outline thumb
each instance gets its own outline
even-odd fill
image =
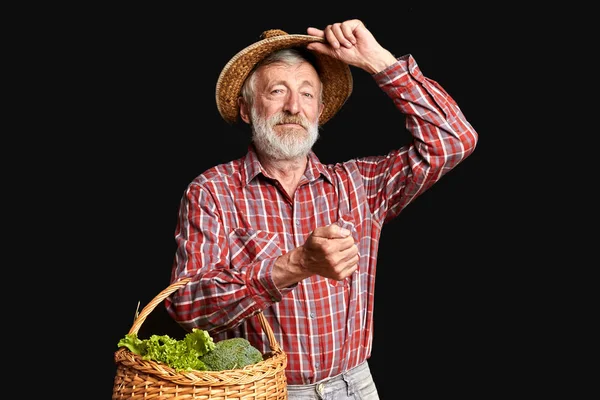
[[[308,43],[305,47],[309,50],[326,55],[331,56],[333,55],[331,47],[325,38],[325,32],[319,28],[310,27],[306,30],[308,35],[317,37],[323,39],[323,41],[317,41]]]
[[[333,57],[335,53],[333,52],[331,47],[328,43],[320,42],[312,42],[305,46],[308,50]]]
[[[343,238],[348,236],[352,233],[347,229],[343,228],[336,224],[332,224],[325,227],[318,228],[313,231],[312,235],[316,237],[327,238]]]

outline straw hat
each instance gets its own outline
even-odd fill
[[[217,107],[221,115],[227,122],[232,124],[237,121],[239,113],[238,102],[243,84],[249,74],[257,63],[274,51],[286,48],[303,47],[312,42],[324,42],[325,39],[309,35],[289,34],[281,30],[269,30],[262,33],[260,40],[237,53],[224,67],[218,79],[216,89],[216,99]],[[323,96],[324,108],[318,123],[322,125],[335,115],[351,94],[353,86],[352,76],[348,65],[334,58],[320,54],[316,52],[312,52],[316,58],[317,68],[323,84]]]

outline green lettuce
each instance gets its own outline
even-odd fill
[[[196,370],[205,371],[209,369],[206,365],[200,358],[215,348],[215,344],[208,332],[200,329],[194,329],[181,340],[174,339],[166,335],[153,335],[148,338],[143,340],[138,338],[136,334],[126,334],[118,343],[118,347],[126,347],[132,352],[140,356],[146,360],[151,360],[164,363],[178,371],[187,370]]]

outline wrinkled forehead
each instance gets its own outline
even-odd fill
[[[261,77],[261,79],[272,80],[306,80],[312,82],[320,82],[320,78],[317,72],[313,65],[307,62],[303,62],[295,64],[290,64],[282,62],[274,62],[260,67],[256,72],[257,75]]]
[[[311,52],[303,48],[289,48],[285,49],[281,49],[268,55],[256,64],[249,75],[250,75],[258,69],[262,69],[267,66],[274,64],[279,64],[283,63],[291,65],[298,64],[309,64],[315,70],[318,75],[320,75],[319,64],[315,55]]]

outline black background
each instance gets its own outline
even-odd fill
[[[289,4],[290,9],[272,10],[216,4],[212,10],[148,8],[104,10],[79,20],[71,36],[87,32],[73,49],[73,71],[79,78],[71,88],[82,138],[68,168],[78,176],[78,187],[71,199],[78,214],[71,232],[77,242],[77,269],[92,277],[93,284],[79,287],[94,300],[86,303],[85,331],[96,352],[98,398],[109,398],[116,368],[113,359],[118,340],[129,331],[139,302],[142,307],[169,284],[178,203],[189,181],[209,167],[244,155],[249,139],[245,128],[225,124],[215,107],[215,84],[222,67],[236,52],[257,40],[262,31],[277,28],[292,33],[305,33],[308,26],[319,27],[353,18],[362,19],[381,44],[397,56],[412,53],[425,75],[439,82],[454,98],[481,137],[476,151],[383,229],[379,254],[373,349],[370,365],[382,399],[395,399],[412,392],[424,398],[433,393],[489,395],[506,391],[507,382],[518,383],[525,377],[504,367],[514,359],[516,346],[529,339],[523,329],[530,315],[522,310],[522,285],[514,260],[527,243],[528,225],[525,220],[514,233],[515,203],[521,208],[529,206],[506,190],[517,171],[506,170],[506,159],[520,156],[507,150],[514,123],[502,99],[512,88],[507,79],[522,41],[506,34],[506,26],[518,27],[522,16],[497,7],[419,6],[388,3],[352,8],[347,4],[326,12],[310,4]],[[352,68],[355,91],[344,107],[324,128],[314,150],[324,164],[367,155],[382,154],[407,142],[403,118],[366,72]],[[159,305],[140,329],[140,336],[162,333],[180,337],[183,333]],[[520,368],[527,364],[528,355],[521,354]]]

